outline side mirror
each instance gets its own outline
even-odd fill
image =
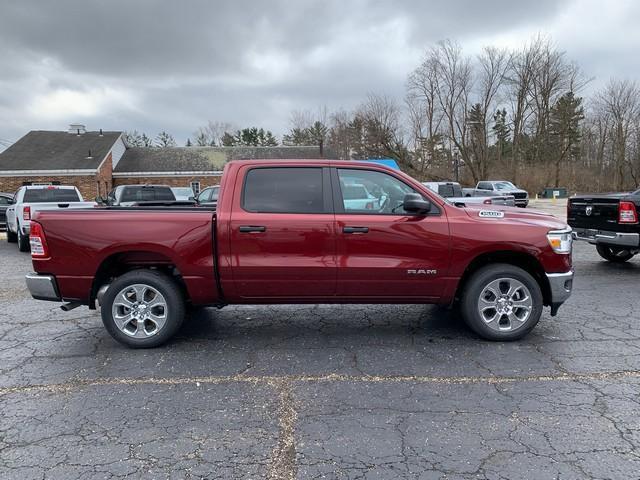
[[[96,195],[95,200],[98,204],[105,205],[107,204],[107,202],[105,198],[101,196],[97,196]]]
[[[406,212],[420,214],[425,214],[430,212],[431,208],[431,202],[424,199],[421,195],[413,193],[405,195],[403,202],[403,207]]]

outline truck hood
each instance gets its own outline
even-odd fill
[[[567,228],[567,224],[553,215],[546,212],[529,208],[525,209],[514,207],[495,205],[487,205],[483,207],[472,205],[462,208],[469,217],[484,222],[505,222],[538,226],[559,230]]]

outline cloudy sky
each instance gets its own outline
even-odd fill
[[[282,0],[268,1],[162,1],[140,0],[26,1],[0,0],[0,148],[33,129],[64,130],[69,123],[84,122],[89,130],[141,130],[153,136],[163,129],[173,134],[181,145],[196,128],[210,120],[227,121],[241,127],[255,125],[272,129],[278,136],[287,130],[292,109],[353,109],[369,91],[402,97],[407,73],[416,67],[426,47],[443,38],[455,39],[472,55],[488,44],[518,48],[537,33],[547,34],[594,80],[589,88],[596,88],[612,76],[640,79],[640,2],[616,0],[461,1]]]

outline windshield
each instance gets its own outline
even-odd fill
[[[506,181],[505,181],[495,183],[496,190],[507,190],[516,189],[517,187],[510,182]]]
[[[80,200],[78,194],[75,189],[71,189],[67,188],[63,189],[52,187],[40,189],[27,189],[25,192],[23,201],[26,203],[45,203],[52,202],[50,203],[67,202],[79,202]]]

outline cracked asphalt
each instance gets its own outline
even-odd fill
[[[577,244],[574,255],[577,276],[573,296],[554,319],[546,311],[538,327],[522,342],[500,344],[482,341],[469,332],[455,314],[432,306],[253,306],[203,310],[193,315],[174,342],[154,350],[129,350],[114,342],[103,329],[98,313],[82,308],[64,313],[53,303],[31,301],[22,278],[30,269],[30,257],[2,241],[0,253],[0,479],[194,478],[349,479],[639,479],[640,471],[640,258],[621,266],[602,262],[590,245]]]

